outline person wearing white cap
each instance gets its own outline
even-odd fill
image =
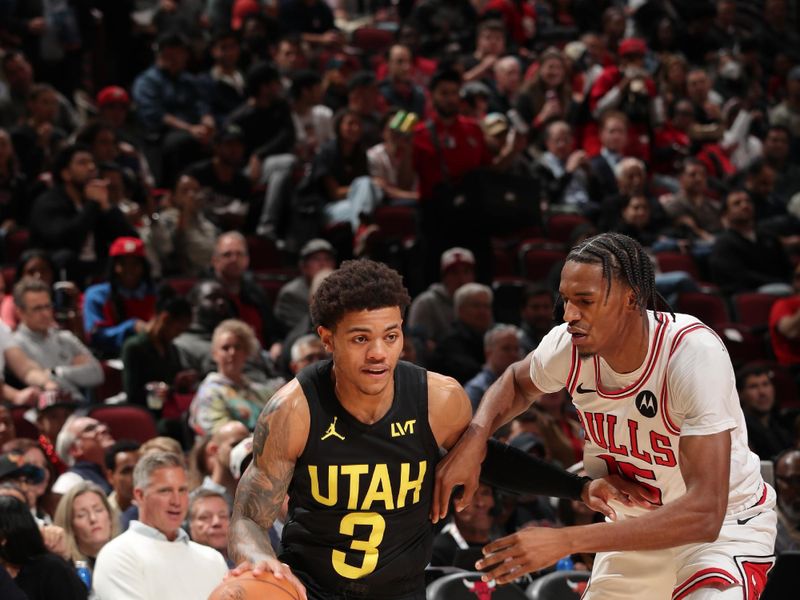
[[[435,342],[446,333],[454,320],[453,297],[457,289],[467,283],[475,282],[475,259],[473,254],[470,250],[458,247],[447,249],[442,255],[440,262],[441,281],[431,284],[428,289],[417,296],[412,303],[408,315],[408,323],[412,332],[431,342]]]

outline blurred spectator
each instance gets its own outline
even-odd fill
[[[112,357],[118,356],[124,341],[133,334],[144,332],[147,323],[154,315],[156,299],[155,291],[143,243],[138,237],[121,237],[115,239],[109,250],[109,265],[107,281],[90,286],[86,291],[84,299],[84,328],[91,347],[97,351]]]
[[[207,153],[215,128],[215,122],[206,96],[202,91],[197,79],[187,71],[187,64],[190,58],[188,41],[179,33],[172,32],[161,35],[158,40],[155,64],[138,76],[133,86],[133,97],[137,105],[137,113],[150,139],[159,144],[162,154],[161,183],[171,187],[182,168],[200,159]]]
[[[793,268],[792,282],[793,296],[778,299],[772,306],[769,317],[769,329],[772,348],[779,365],[794,366],[800,365],[800,263]]]
[[[624,114],[616,111],[610,111],[604,114],[599,122],[601,148],[599,154],[591,158],[590,163],[591,174],[590,179],[591,198],[596,202],[601,202],[605,198],[618,192],[617,181],[615,170],[616,166],[623,160],[628,136],[628,121]]]
[[[521,54],[532,46],[537,34],[538,11],[542,9],[536,4],[541,4],[534,1],[500,0],[488,0],[480,10],[483,18],[489,15],[499,14],[502,18],[502,23],[510,38]],[[562,6],[569,3],[560,2]]]
[[[91,417],[76,415],[70,415],[64,424],[56,441],[56,451],[63,462],[69,466],[68,470],[60,476],[53,485],[52,492],[59,495],[63,495],[82,481],[87,480],[101,487],[106,494],[111,493],[111,487],[105,476],[104,468],[105,464],[104,457],[105,450],[111,446],[115,441],[106,425]]]
[[[235,314],[252,328],[262,345],[271,344],[282,338],[283,331],[273,315],[271,306],[263,291],[255,282],[249,269],[249,253],[246,240],[239,232],[228,232],[220,235],[217,239],[211,264],[215,278],[224,288],[235,309]]]
[[[291,354],[290,371],[294,376],[307,366],[328,357],[328,354],[325,350],[321,341],[316,334],[308,334],[295,340],[291,347]],[[409,359],[401,356],[401,360],[409,360]]]
[[[191,404],[189,422],[196,432],[200,434],[212,433],[224,424],[232,420],[243,422],[252,432],[262,408],[275,391],[285,382],[282,378],[273,379],[264,384],[253,382],[244,373],[244,367],[247,360],[258,348],[257,340],[251,327],[239,320],[232,319],[221,322],[214,331],[212,342],[212,355],[219,371],[210,373],[202,382]]]
[[[209,467],[210,472],[203,480],[199,488],[212,491],[222,495],[230,508],[232,506],[238,480],[231,471],[230,459],[233,448],[250,436],[250,431],[243,423],[234,420],[223,424],[212,433],[208,442],[204,447],[204,456]]]
[[[301,161],[310,161],[320,146],[334,138],[333,123],[333,111],[322,103],[322,79],[315,71],[305,70],[294,73],[290,88],[292,115],[295,131],[296,144],[295,152]]]
[[[774,385],[771,378],[772,374],[767,366],[756,363],[750,363],[742,367],[737,373],[736,382],[747,428],[748,439],[751,449],[763,460],[771,460],[778,454],[792,445],[793,441],[790,433],[784,426],[778,416],[779,407],[776,401]]]
[[[245,79],[238,67],[240,56],[240,44],[238,35],[227,28],[215,34],[210,45],[210,52],[213,63],[209,71],[201,76],[199,83],[207,96],[209,105],[217,127],[222,126],[228,115],[240,105],[244,100]]]
[[[212,356],[212,337],[214,330],[222,321],[235,317],[234,308],[220,283],[214,280],[206,280],[194,285],[188,297],[192,307],[192,321],[187,331],[178,336],[174,341],[181,357],[181,363],[185,369],[193,369],[203,378],[216,369]],[[265,383],[273,369],[264,359],[264,349],[259,345],[259,350],[247,360],[244,373],[252,380]]]
[[[246,77],[246,102],[228,116],[228,123],[237,125],[244,134],[246,155],[251,159],[251,171],[256,168],[256,174],[250,176],[255,180],[261,179],[261,163],[270,156],[291,152],[295,143],[295,133],[289,105],[283,98],[283,89],[278,71],[271,64],[258,64],[251,68]],[[266,163],[263,168],[265,177],[268,170]]]
[[[171,394],[191,392],[193,385],[179,380],[183,370],[179,351],[173,342],[176,337],[188,329],[192,313],[191,306],[187,299],[179,295],[165,283],[160,288],[154,316],[146,325],[143,331],[128,338],[123,344],[121,356],[124,365],[123,374],[123,389],[126,395],[127,402],[148,407],[158,417],[162,416],[163,403]],[[163,387],[155,393],[158,399],[152,399],[148,395],[154,393],[147,389],[148,383],[165,383],[167,388]],[[190,378],[196,379],[197,373]]]
[[[226,560],[229,567],[236,566],[227,558],[227,542],[230,519],[230,507],[223,495],[207,489],[199,489],[192,492],[189,503],[188,514],[189,534],[192,540],[199,544],[211,547],[218,551]]]
[[[132,504],[133,498],[133,472],[135,465],[139,458],[140,443],[129,440],[121,440],[106,448],[104,457],[105,463],[105,474],[113,490],[108,497],[109,504],[117,516],[117,520],[122,513],[128,510]]]
[[[63,528],[66,534],[66,540],[70,561],[86,561],[90,570],[94,568],[96,558],[101,548],[119,533],[118,515],[111,506],[108,499],[101,488],[91,482],[82,482],[75,486],[61,498],[55,517],[55,524]]]
[[[202,192],[198,181],[194,176],[184,173],[177,180],[173,191],[168,198],[168,206],[159,213],[159,219],[152,224],[150,245],[151,250],[157,257],[161,274],[188,277],[195,277],[206,271],[213,255],[214,240],[220,231],[205,215],[207,195]]]
[[[392,127],[394,120],[399,112],[391,111],[384,115],[382,133],[383,131],[382,143],[373,146],[367,150],[368,171],[373,181],[381,191],[384,203],[416,206],[419,196],[417,189],[417,178],[412,166],[412,131],[407,132],[397,127]]]
[[[280,367],[285,375],[291,374],[290,364],[292,359],[291,356],[291,349],[297,339],[309,334],[317,335],[317,328],[311,319],[310,310],[299,323],[286,335],[278,362]],[[309,289],[309,304],[311,303],[317,290],[322,283],[330,274],[334,272],[334,269],[322,269],[313,277]]]
[[[452,511],[452,521],[445,525],[433,541],[433,554],[431,560],[431,566],[458,566],[463,568],[480,556],[480,549],[491,541],[496,502],[493,490],[490,486],[481,483],[477,489],[470,504],[461,511]],[[470,554],[463,552],[473,550]],[[463,555],[459,558],[459,550]]]
[[[85,402],[87,393],[90,389],[102,384],[105,379],[100,363],[74,334],[68,331],[58,329],[55,323],[53,306],[50,286],[40,279],[23,279],[14,287],[14,298],[20,323],[13,337],[15,345],[19,347],[38,368],[50,372],[52,381],[63,391],[72,395],[75,400]]]
[[[539,131],[555,119],[575,122],[577,108],[573,100],[569,76],[569,65],[566,56],[560,51],[554,48],[548,48],[539,57],[538,68],[531,78],[523,85],[517,102],[516,107],[523,119],[530,124],[534,131]]]
[[[20,169],[20,165],[9,133],[4,129],[0,129],[0,238],[5,238],[20,227],[26,227],[28,223],[28,216],[30,209],[29,201],[30,199],[27,187],[27,180],[24,173]]]
[[[62,326],[72,332],[79,338],[83,338],[83,325],[80,316],[80,291],[72,282],[58,281],[58,294],[54,294],[54,309],[56,313],[56,318]],[[34,248],[29,248],[22,253],[17,260],[14,281],[15,285],[23,279],[33,279],[42,281],[49,286],[53,286],[57,275],[55,266],[48,253],[42,250]],[[0,302],[0,319],[13,330],[18,326],[19,319],[14,302],[13,294],[6,294]]]
[[[775,218],[780,219],[786,215],[786,205],[778,198],[774,194],[776,175],[775,169],[763,160],[756,160],[745,170],[745,188],[753,202],[756,222],[762,223],[766,220]]]
[[[716,236],[709,259],[712,280],[724,293],[729,294],[748,291],[757,291],[782,295],[791,293],[789,281],[792,270],[791,262],[781,244],[780,239],[768,233],[757,230],[755,220],[753,202],[744,190],[735,190],[727,194],[723,211],[723,220],[727,228]]]
[[[313,46],[336,47],[342,44],[344,39],[340,31],[335,28],[333,12],[328,4],[322,0],[287,0],[281,4],[280,15],[280,20],[287,30],[291,32],[300,33],[303,41]]]
[[[453,297],[455,320],[449,330],[437,343],[431,366],[434,370],[454,378],[463,384],[479,373],[485,358],[483,337],[492,325],[492,308],[493,294],[490,287],[476,283],[467,283],[456,290]]]
[[[790,159],[791,139],[791,134],[786,127],[779,125],[772,125],[768,130],[763,144],[764,158],[765,162],[773,168],[777,177],[773,191],[774,195],[785,205],[800,188],[800,166]]]
[[[459,94],[460,101],[459,106],[459,112],[462,116],[471,118],[475,120],[483,120],[488,116],[489,102],[492,93],[488,86],[481,81],[473,81],[464,84],[461,88]]]
[[[379,85],[380,92],[387,105],[393,107],[417,114],[421,118],[425,117],[426,107],[426,100],[424,90],[418,85],[412,81],[412,53],[409,47],[399,44],[395,44],[389,49],[387,64],[387,76]]]
[[[780,454],[775,461],[775,487],[777,494],[777,513],[778,517],[777,536],[775,544],[775,552],[779,555],[784,552],[794,550],[800,550],[800,450],[790,449]]]
[[[520,349],[520,341],[521,331],[514,325],[497,324],[486,332],[483,339],[483,345],[485,357],[485,362],[481,371],[467,382],[464,387],[472,405],[474,414],[484,394],[491,384],[505,371],[507,367],[521,358]]]
[[[16,428],[10,408],[11,404],[0,403],[0,446],[1,446],[10,441],[16,439]]]
[[[721,214],[718,203],[708,195],[707,182],[707,170],[703,163],[695,158],[688,158],[684,161],[679,180],[680,189],[677,194],[665,196],[659,199],[667,215],[672,221],[677,236],[691,241],[695,250],[703,248],[710,250],[711,245],[722,228]]]
[[[420,51],[425,56],[440,56],[446,51],[455,53],[468,51],[473,47],[474,33],[478,18],[475,7],[467,0],[423,0],[415,4],[408,22],[419,33]]]
[[[6,50],[0,61],[8,91],[8,97],[0,101],[0,126],[7,128],[15,126],[26,120],[29,116],[28,109],[29,96],[35,83],[33,68],[23,53],[13,50]],[[57,128],[68,134],[75,130],[79,121],[77,113],[71,104],[60,92],[56,91],[56,95],[58,106],[55,123]]]
[[[454,247],[445,251],[440,258],[441,281],[432,284],[423,292],[413,299],[407,318],[412,334],[419,336],[424,340],[430,342],[435,342],[445,335],[455,319],[453,304],[453,296],[458,289],[465,284],[475,282],[475,259],[473,253],[464,248]]]
[[[5,570],[13,577],[16,584],[25,594],[28,600],[87,600],[89,591],[76,574],[72,566],[61,558],[47,551],[42,536],[36,523],[24,503],[12,496],[0,496],[0,542]]]
[[[586,210],[590,205],[588,168],[589,161],[584,151],[574,147],[574,139],[571,128],[567,122],[558,120],[550,123],[545,130],[545,143],[547,150],[539,159],[536,172],[539,177],[543,195],[551,206],[555,205],[580,211]]]
[[[317,238],[309,241],[301,248],[299,256],[299,263],[300,275],[282,286],[276,299],[274,311],[276,319],[283,325],[286,330],[290,330],[309,313],[309,294],[311,281],[317,273],[324,269],[334,269],[336,265],[336,254],[332,245],[326,240]]]
[[[782,126],[788,129],[792,136],[793,146],[797,145],[797,140],[800,139],[800,64],[791,69],[787,77],[786,85],[787,91],[786,98],[772,109],[769,114],[769,119],[772,126]],[[792,154],[795,158],[798,156],[798,149],[794,147]]]
[[[39,510],[39,500],[44,494],[50,481],[50,473],[47,469],[47,463],[43,452],[35,441],[26,439],[27,444],[22,444],[20,439],[10,441],[3,445],[3,453],[0,457],[0,482],[10,482],[18,486],[24,493],[26,505],[39,525],[44,525],[52,522],[50,516]]]
[[[237,124],[228,124],[214,136],[213,154],[211,158],[192,165],[185,171],[200,184],[205,199],[204,213],[221,230],[242,230],[246,228],[252,193],[250,181],[241,171],[247,161],[245,153],[244,134]]]
[[[272,57],[272,61],[277,68],[285,84],[290,82],[298,72],[306,66],[306,59],[302,40],[299,34],[295,33],[288,33],[278,41]]]
[[[133,235],[133,231],[120,210],[110,204],[107,180],[98,179],[97,168],[89,149],[79,145],[70,145],[63,149],[53,160],[52,169],[53,187],[35,199],[30,215],[31,245],[49,251],[58,270],[66,269],[67,278],[82,284],[88,276],[102,270],[111,242],[120,236]]]
[[[521,66],[518,58],[514,56],[506,56],[496,61],[493,68],[494,80],[494,90],[489,102],[489,111],[505,113],[517,104],[522,79]]]
[[[546,333],[550,331],[555,324],[554,311],[554,301],[553,294],[547,287],[530,284],[525,287],[522,297],[522,303],[520,309],[520,325],[521,329],[520,346],[524,356],[537,347]]]
[[[136,597],[146,599],[173,597],[206,597],[222,580],[227,570],[225,561],[217,551],[190,541],[181,526],[187,514],[189,496],[185,469],[182,458],[173,454],[156,452],[141,458],[134,472],[134,495],[140,511],[140,520],[132,522],[128,530],[104,546],[99,555],[95,567],[94,588],[99,598]]]
[[[367,148],[381,142],[380,113],[377,106],[380,96],[375,76],[371,72],[363,71],[352,76],[347,84],[347,110],[356,115],[360,119],[363,143]]]

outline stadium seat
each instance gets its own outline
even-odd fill
[[[84,412],[88,415],[107,425],[112,436],[116,439],[130,439],[142,443],[158,435],[155,421],[151,413],[144,407],[131,404],[120,404],[114,405],[97,404],[87,407]]]
[[[367,54],[382,53],[386,52],[395,40],[395,34],[390,30],[372,27],[362,27],[352,32],[351,43],[352,45]]]
[[[563,250],[561,246],[530,244],[522,244],[519,253],[522,273],[525,278],[530,281],[541,281],[546,279],[554,265],[566,259],[567,253]]]
[[[731,321],[729,316],[727,307],[723,298],[717,294],[700,292],[685,292],[678,295],[676,306],[677,312],[687,313],[696,317],[710,327],[714,328]]]
[[[522,600],[526,598],[526,594],[521,589],[514,585],[493,586],[480,580],[482,574],[478,572],[464,572],[447,575],[438,579],[428,586],[426,590],[426,600],[474,600],[478,599],[507,600]]]
[[[14,423],[17,437],[21,438],[38,439],[39,433],[37,426],[25,419],[25,413],[31,408],[27,406],[11,406],[11,413]]]
[[[573,231],[578,226],[590,223],[586,217],[577,214],[563,213],[561,214],[554,214],[549,217],[546,224],[547,237],[552,240],[565,244],[568,242]]]
[[[767,348],[767,342],[763,337],[753,332],[750,327],[737,323],[727,323],[713,327],[720,337],[728,350],[732,362],[735,368],[747,362],[766,360],[770,358]]]
[[[691,255],[678,252],[660,252],[655,254],[658,265],[661,272],[683,271],[689,273],[695,281],[700,281],[700,274],[696,263]]]
[[[589,571],[579,571],[566,570],[556,571],[545,575],[533,581],[525,592],[529,600],[579,600],[585,591],[590,575]]]
[[[772,306],[779,297],[774,295],[755,292],[747,292],[737,294],[733,296],[733,306],[737,322],[752,327],[765,329],[768,325],[770,311]]]

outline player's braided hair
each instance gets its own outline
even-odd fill
[[[566,260],[586,264],[601,264],[603,276],[607,283],[606,300],[610,294],[612,279],[616,278],[629,286],[634,292],[637,305],[642,312],[648,309],[657,310],[665,307],[674,316],[669,304],[656,289],[654,270],[650,259],[640,244],[633,239],[623,234],[607,232],[589,238],[574,247],[569,253]]]

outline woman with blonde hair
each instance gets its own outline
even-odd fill
[[[564,120],[573,123],[577,115],[577,107],[572,99],[571,68],[569,60],[560,50],[551,47],[545,50],[540,56],[537,68],[532,78],[523,85],[522,90],[517,101],[517,109],[523,119],[538,131],[553,120]]]
[[[102,489],[94,483],[84,481],[69,490],[61,499],[56,510],[55,523],[64,530],[69,560],[73,562],[84,561],[93,570],[95,560],[101,548],[109,541],[119,534],[119,519],[117,513],[111,506]]]
[[[212,335],[212,357],[217,366],[217,371],[211,373],[203,380],[190,406],[189,422],[197,434],[204,435],[212,433],[219,427],[232,420],[238,420],[244,424],[252,431],[262,408],[275,391],[286,382],[281,378],[270,379],[265,384],[254,382],[244,375],[245,362],[259,349],[258,341],[252,328],[241,320],[229,319],[218,324]]]

